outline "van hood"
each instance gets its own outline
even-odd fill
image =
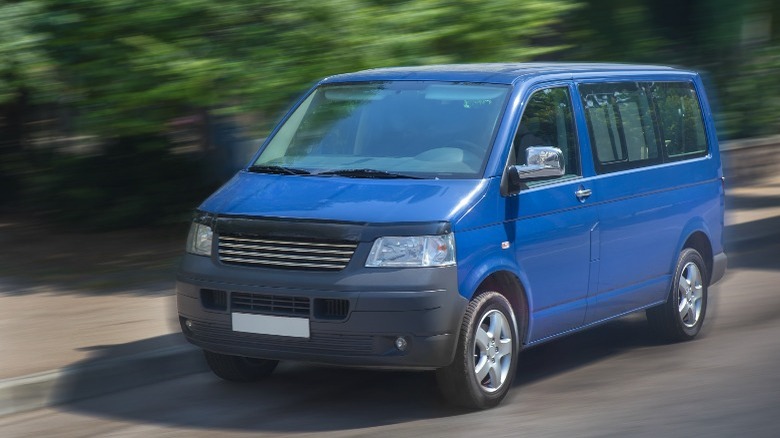
[[[222,215],[249,216],[298,219],[311,219],[368,223],[404,223],[446,221],[454,224],[484,195],[488,185],[485,179],[441,179],[435,180],[350,178],[339,176],[318,176],[262,174],[241,171],[200,206],[201,210]]]

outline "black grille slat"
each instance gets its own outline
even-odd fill
[[[358,244],[351,242],[321,242],[317,241],[268,239],[257,236],[250,236],[220,235],[219,240],[219,257],[221,262],[231,264],[282,269],[320,270],[324,271],[341,270],[348,264]]]
[[[343,320],[347,318],[349,311],[349,301],[344,299],[316,298],[314,301],[314,316],[319,319]]]
[[[341,334],[321,332],[312,332],[309,339],[284,337],[283,339],[273,336],[235,332],[228,326],[216,323],[209,323],[193,321],[192,331],[195,337],[206,342],[249,347],[264,347],[280,351],[301,351],[309,353],[322,353],[326,354],[345,353],[352,355],[369,355],[375,353],[374,341],[372,337],[368,335]]]
[[[227,309],[227,292],[220,290],[202,289],[200,293],[201,297],[201,301],[204,307],[208,309],[214,310],[218,310],[223,311]]]
[[[310,300],[306,297],[296,297],[233,292],[231,295],[231,310],[252,313],[274,315],[297,316],[303,316],[308,317],[310,313]]]

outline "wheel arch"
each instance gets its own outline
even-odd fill
[[[714,255],[711,234],[705,222],[701,218],[690,221],[684,228],[679,240],[676,251],[672,259],[670,269],[673,271],[676,265],[677,259],[680,253],[686,248],[692,248],[699,252],[704,260],[707,271],[707,281],[709,285],[713,273]]]
[[[707,271],[707,282],[710,283],[713,271],[713,252],[711,243],[709,238],[703,231],[696,231],[687,238],[681,249],[690,248],[694,249],[700,253],[705,263]]]
[[[476,288],[472,298],[483,292],[492,291],[500,293],[509,301],[516,316],[517,324],[518,336],[521,341],[518,346],[521,348],[526,342],[527,335],[530,327],[530,313],[529,297],[521,280],[515,273],[508,270],[498,270],[491,272],[482,279]]]

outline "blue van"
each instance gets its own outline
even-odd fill
[[[511,386],[521,350],[637,311],[645,311],[650,325],[667,340],[689,341],[699,333],[707,310],[707,287],[723,277],[727,259],[723,249],[724,187],[717,138],[702,82],[697,73],[668,67],[606,64],[535,63],[455,65],[377,69],[325,78],[312,88],[279,123],[249,164],[200,206],[193,222],[177,281],[178,313],[186,339],[203,349],[208,365],[219,377],[233,381],[257,380],[271,374],[280,359],[344,365],[433,370],[448,402],[473,408],[497,406]]]

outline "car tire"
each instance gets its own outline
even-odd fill
[[[496,406],[503,400],[511,386],[516,371],[520,341],[515,314],[509,301],[499,292],[486,292],[477,296],[469,303],[462,322],[454,360],[449,366],[436,370],[436,377],[439,388],[448,403],[472,409],[484,409]]]
[[[707,280],[708,276],[707,268],[700,253],[693,248],[685,248],[679,256],[667,302],[662,305],[647,310],[646,313],[649,325],[663,340],[674,342],[686,341],[695,338],[701,330],[706,314],[708,290]]]
[[[205,359],[209,367],[213,373],[224,380],[236,382],[248,382],[261,380],[271,374],[279,363],[275,360],[259,359],[228,355],[216,353],[204,350]]]

